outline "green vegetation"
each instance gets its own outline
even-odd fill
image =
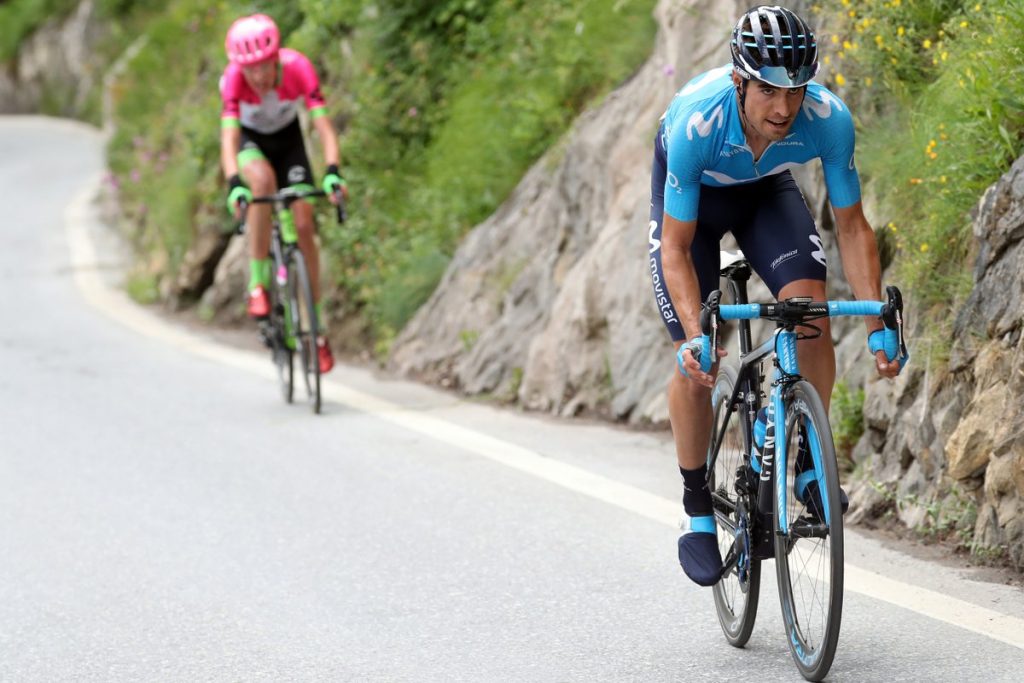
[[[863,413],[863,407],[865,392],[863,388],[853,391],[844,380],[839,380],[836,384],[832,396],[830,422],[832,426],[835,446],[840,462],[849,462],[852,450],[864,432]]]
[[[913,295],[913,306],[926,316],[928,337],[948,341],[949,309],[970,290],[970,212],[988,186],[995,182],[1021,153],[1024,124],[1024,59],[1019,38],[1024,30],[1024,8],[1018,0],[987,0],[983,2],[959,0],[832,0],[816,10],[820,21],[839,27],[834,36],[822,36],[833,45],[832,65],[835,85],[855,103],[859,121],[859,167],[880,201],[885,240],[896,247],[899,280]],[[946,349],[948,344],[936,343],[927,348]]]
[[[431,293],[463,233],[492,213],[511,191],[529,165],[559,138],[583,107],[627,78],[649,52],[654,30],[652,0],[558,0],[535,4],[520,0],[394,0],[376,3],[351,1],[342,16],[353,17],[352,48],[355,56],[343,118],[348,124],[341,143],[355,198],[350,225],[326,231],[340,290],[366,312],[378,337],[387,339],[399,329]],[[310,16],[331,12],[322,3],[301,3]],[[311,21],[298,32],[304,39]]]
[[[651,13],[655,0],[550,0],[541,4],[517,0],[276,0],[258,6],[278,20],[286,44],[306,52],[317,65],[341,139],[344,171],[352,193],[349,222],[339,228],[324,214],[320,228],[334,282],[332,299],[363,316],[368,339],[380,354],[387,352],[391,339],[433,291],[463,234],[498,208],[531,163],[556,142],[583,108],[629,77],[650,51],[655,28]],[[165,252],[169,271],[173,272],[201,226],[228,220],[221,207],[217,82],[223,68],[222,37],[232,18],[253,10],[245,3],[178,0],[146,24],[147,43],[119,84],[117,107],[119,130],[109,156],[139,248]],[[319,145],[314,140],[309,151],[317,173],[322,172]]]

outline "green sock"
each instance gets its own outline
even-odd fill
[[[269,287],[271,272],[271,262],[269,258],[266,259],[250,259],[250,279],[248,289],[251,291],[258,286]]]

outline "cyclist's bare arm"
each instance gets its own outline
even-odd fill
[[[879,300],[881,296],[881,268],[876,239],[873,231],[864,214],[861,201],[843,208],[833,208],[837,229],[837,236],[844,272],[857,300]],[[899,364],[897,360],[890,362],[886,360],[883,353],[876,353],[878,373],[886,377],[895,377],[899,371]],[[868,334],[883,327],[880,319],[867,317],[865,320]]]
[[[225,178],[229,178],[239,173],[237,158],[241,142],[241,128],[237,127],[221,127],[221,158],[222,168]]]
[[[337,134],[329,117],[325,115],[321,115],[312,119],[312,124],[320,140],[326,165],[340,165],[340,160],[338,140]]]
[[[701,304],[699,283],[692,258],[691,247],[697,227],[696,220],[684,221],[677,220],[666,213],[663,217],[662,240],[662,265],[666,287],[685,331],[691,338],[699,334],[699,316]],[[700,371],[700,364],[687,353],[686,367],[690,378],[708,387],[713,386],[714,376]],[[718,352],[721,357],[725,352]]]

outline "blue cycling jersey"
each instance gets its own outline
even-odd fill
[[[851,114],[840,98],[823,86],[813,82],[808,84],[802,108],[785,139],[770,143],[756,162],[744,135],[732,76],[733,66],[727,65],[701,74],[685,85],[677,94],[663,117],[663,145],[667,152],[667,171],[664,212],[679,221],[697,220],[700,185],[725,186],[753,182],[770,175],[778,174],[817,158],[821,158],[829,199],[835,208],[851,206],[860,200],[860,184],[854,161],[855,133]]]

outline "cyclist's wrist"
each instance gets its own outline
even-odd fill
[[[244,183],[241,179],[239,174],[235,173],[227,178],[229,189],[231,191],[238,187],[245,187]]]
[[[326,184],[329,180],[342,186],[343,187],[348,186],[345,180],[341,175],[339,168],[337,164],[331,164],[327,166],[324,178]]]

